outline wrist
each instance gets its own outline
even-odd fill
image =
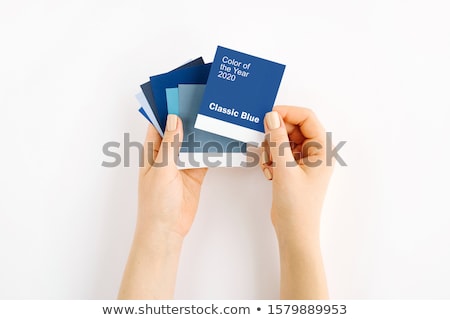
[[[119,298],[124,299],[172,299],[174,293],[176,276],[183,238],[178,235],[158,230],[141,229],[138,224],[135,234],[119,294]]]
[[[138,225],[136,229],[134,238],[133,245],[150,252],[150,253],[155,254],[171,255],[173,254],[178,255],[181,250],[184,238],[179,234],[175,232],[168,231],[157,228],[142,228]]]
[[[294,235],[278,234],[277,232],[277,236],[280,254],[286,253],[290,254],[295,253],[308,254],[316,252],[320,252],[320,235]]]
[[[278,239],[289,243],[310,243],[312,244],[319,243],[320,239],[320,224],[302,219],[297,219],[293,220],[287,219],[281,219],[283,220],[273,221],[273,225]]]

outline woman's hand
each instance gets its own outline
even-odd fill
[[[266,147],[263,151],[261,167],[266,178],[273,181],[273,199],[271,213],[272,221],[276,231],[280,249],[281,275],[281,297],[289,299],[314,299],[327,297],[327,289],[320,251],[320,214],[327,187],[332,171],[332,164],[326,162],[326,133],[312,111],[304,108],[283,106],[278,106],[265,116],[265,125],[267,136]]]
[[[149,126],[143,155],[148,155],[144,161],[144,166],[140,169],[139,184],[139,198],[138,231],[144,234],[150,232],[164,232],[182,238],[188,233],[195,217],[199,200],[201,186],[206,173],[206,168],[180,170],[176,167],[176,163],[183,136],[182,120],[175,115],[169,115],[165,132],[162,140],[153,126]]]
[[[139,197],[138,216],[135,235],[118,298],[125,299],[173,299],[179,256],[183,240],[192,225],[198,206],[201,187],[207,168],[179,170],[176,165],[179,150],[183,137],[182,121],[175,115],[169,115],[167,120],[166,129],[163,140],[151,124],[149,127],[144,148],[144,166],[140,169],[139,180]]]

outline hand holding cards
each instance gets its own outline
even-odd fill
[[[264,140],[264,115],[272,109],[285,67],[286,66],[219,46],[212,64],[204,64],[202,57],[196,59],[170,72],[150,77],[150,81],[140,86],[143,91],[136,96],[142,107],[138,110],[152,123],[162,136],[165,126],[168,112],[176,114],[183,120],[184,135],[178,166],[182,168],[205,167],[230,167],[245,166],[246,160],[247,143],[258,145]]]

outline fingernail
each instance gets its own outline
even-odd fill
[[[266,164],[269,163],[270,159],[269,154],[268,155],[267,151],[263,150],[262,153],[262,164]]]
[[[273,111],[266,114],[266,119],[268,128],[272,130],[280,127],[280,119],[278,113],[275,111]]]
[[[169,114],[167,118],[167,120],[166,127],[167,131],[172,132],[170,131],[175,131],[177,127],[177,116],[173,114]]]
[[[264,168],[263,172],[265,176],[268,180],[272,180],[272,174],[269,168]]]

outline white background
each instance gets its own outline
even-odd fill
[[[131,167],[103,168],[102,145],[109,141],[123,142],[124,133],[129,132],[132,140],[143,141],[147,124],[138,111],[134,95],[148,76],[165,72],[200,54],[210,62],[218,44],[286,64],[286,70],[276,103],[306,106],[314,110],[335,141],[348,141],[340,153],[349,166],[337,166],[330,185],[323,213],[322,244],[331,298],[450,298],[450,221],[448,151],[450,108],[450,22],[447,1],[260,1],[0,1],[0,8],[0,298],[81,299],[112,299],[116,296],[133,234],[137,207],[137,152],[133,153]],[[274,299],[278,297],[279,275],[277,244],[270,220],[271,187],[258,168],[248,169],[215,169],[208,172],[203,188],[197,217],[184,245],[177,282],[176,299]]]

